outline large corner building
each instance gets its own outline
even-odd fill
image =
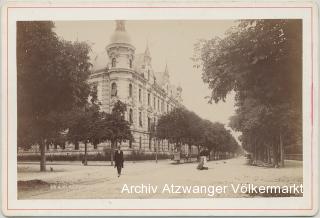
[[[153,123],[156,123],[161,115],[170,111],[174,108],[182,105],[182,100],[181,96],[182,88],[174,86],[170,82],[170,77],[168,67],[164,66],[162,71],[155,71],[151,63],[152,57],[147,44],[144,53],[136,53],[136,48],[131,42],[129,34],[126,31],[124,21],[116,21],[116,25],[115,30],[110,38],[110,42],[106,47],[106,52],[101,55],[94,58],[93,65],[93,69],[89,81],[91,85],[96,87],[97,91],[98,100],[101,104],[101,111],[111,112],[114,104],[119,100],[127,104],[126,118],[131,124],[131,129],[134,137],[134,141],[127,141],[121,144],[122,149],[126,151],[135,150],[146,152],[154,152],[157,146],[162,152],[172,151],[173,146],[166,141],[158,141],[149,137],[150,135],[149,129]]]

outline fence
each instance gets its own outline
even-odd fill
[[[285,159],[288,160],[294,160],[303,161],[303,154],[285,154]]]
[[[168,152],[159,152],[156,154],[155,152],[149,152],[142,150],[123,150],[125,158],[125,160],[154,160],[157,155],[157,159],[170,159],[172,155]],[[84,158],[84,151],[79,150],[65,151],[56,151],[52,150],[46,152],[46,157],[47,161],[82,161]],[[111,149],[105,149],[103,150],[95,150],[87,151],[87,161],[110,161],[111,155]],[[18,154],[18,161],[40,161],[40,152],[30,151],[19,151]]]

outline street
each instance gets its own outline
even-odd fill
[[[171,160],[152,161],[130,162],[125,162],[123,172],[120,178],[117,177],[116,169],[110,165],[110,162],[89,162],[87,166],[82,166],[80,162],[47,162],[47,172],[39,172],[39,163],[18,163],[18,181],[41,180],[31,185],[24,182],[20,183],[25,185],[19,186],[18,199],[86,199],[141,198],[183,198],[196,197],[200,198],[209,196],[197,193],[163,193],[159,192],[143,193],[135,193],[121,192],[124,187],[139,186],[154,186],[162,187],[166,185],[188,185],[217,186],[245,184],[251,183],[257,185],[300,185],[303,181],[302,166],[302,162],[298,161],[286,161],[286,168],[269,168],[252,166],[246,165],[244,157],[240,157],[232,159],[207,162],[209,169],[200,171],[196,169],[197,163],[173,164]],[[249,197],[248,194],[238,193],[234,193],[230,190],[225,193],[215,193],[214,197]]]

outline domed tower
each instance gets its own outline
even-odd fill
[[[126,31],[125,26],[125,21],[116,21],[116,28],[110,39],[110,43],[106,48],[107,53],[110,61],[109,65],[109,69],[111,70],[120,69],[118,68],[127,69],[132,69],[133,67],[133,62],[135,50],[135,47],[131,44],[131,40],[130,37]]]
[[[111,36],[110,40],[110,44],[106,48],[107,54],[109,58],[108,70],[109,76],[109,86],[106,90],[110,90],[110,95],[111,99],[110,106],[118,100],[130,104],[132,98],[134,94],[134,84],[131,82],[132,74],[134,71],[133,65],[135,54],[135,47],[131,43],[130,37],[126,31],[125,26],[125,21],[116,21],[116,27],[114,32]]]

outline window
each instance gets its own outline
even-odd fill
[[[129,143],[129,148],[132,148],[132,140],[130,138]]]
[[[140,135],[139,140],[139,149],[143,148],[142,147],[142,139]]]
[[[158,107],[157,108],[159,112],[160,104],[160,100],[158,98]]]
[[[141,94],[142,90],[140,88],[139,90],[139,102],[141,102]]]
[[[162,99],[161,104],[161,112],[165,111],[164,110],[164,101]]]
[[[130,82],[129,87],[129,97],[132,97],[132,84]]]
[[[148,93],[148,101],[147,99],[148,102],[149,107],[150,105],[150,93]]]
[[[133,111],[131,108],[129,111],[129,121],[132,125],[133,121]]]
[[[129,62],[129,67],[132,68],[132,59],[130,59]]]
[[[140,110],[139,115],[139,124],[141,128],[142,126],[142,112]]]
[[[149,150],[151,150],[151,145],[152,139],[149,135]]]
[[[154,109],[156,109],[156,99],[155,95],[153,101],[154,105]]]
[[[150,79],[150,72],[149,68],[147,72],[148,74],[148,82]]]
[[[116,83],[112,83],[111,88],[111,97],[113,97],[117,96],[117,84]]]
[[[149,116],[148,119],[148,124],[147,128],[148,126],[148,131],[152,130],[151,129],[151,120]]]
[[[169,112],[169,105],[167,103],[167,112]]]
[[[116,58],[112,58],[112,67],[116,67]]]

